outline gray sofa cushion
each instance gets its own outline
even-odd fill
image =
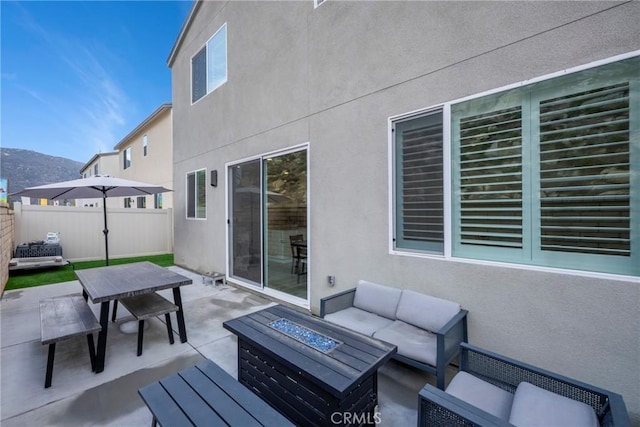
[[[456,374],[447,387],[445,391],[450,394],[480,409],[506,421],[509,419],[512,404],[514,395],[504,390],[463,371],[461,371]]]
[[[419,293],[408,290],[403,290],[398,305],[395,317],[400,320],[430,331],[437,332],[459,312],[461,308],[459,304],[454,302]]]
[[[595,427],[599,425],[594,409],[588,405],[543,389],[527,382],[523,382],[518,385],[514,397],[509,422],[519,427],[530,426],[590,426]]]
[[[386,327],[374,333],[372,337],[397,345],[397,354],[399,354],[432,366],[436,366],[437,352],[437,340],[436,335],[412,325],[398,320],[396,320]]]
[[[349,308],[333,313],[326,315],[324,319],[333,323],[361,333],[370,336],[377,330],[385,327],[391,324],[393,321],[384,317],[353,307],[349,307]]]
[[[362,280],[360,280],[355,291],[353,306],[385,317],[391,319],[395,320],[395,314],[402,291],[398,289]]]

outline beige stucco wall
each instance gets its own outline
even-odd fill
[[[309,142],[310,207],[309,254],[310,308],[317,314],[320,297],[351,287],[362,278],[458,301],[469,311],[469,339],[472,343],[622,394],[635,426],[640,424],[640,279],[619,277],[399,254],[390,252],[389,117],[428,107],[640,49],[640,2],[351,2],[327,1],[315,10],[311,2],[204,2],[173,62],[174,186],[176,200],[184,200],[185,173],[202,168],[219,170],[219,187],[207,187],[207,220],[186,220],[183,202],[175,205],[175,262],[199,271],[226,271],[226,234],[225,163]],[[228,82],[192,105],[190,99],[190,58],[225,21],[228,33]],[[327,275],[336,275],[336,287],[327,285]]]
[[[172,164],[173,160],[172,135],[172,110],[169,106],[161,111],[149,121],[143,124],[114,147],[119,151],[118,162],[118,174],[120,178],[160,185],[173,190],[173,169]],[[164,209],[173,208],[173,192],[164,192],[162,196]],[[131,146],[131,167],[123,169],[123,156],[124,150]],[[143,135],[147,135],[148,148],[147,155],[143,155]],[[147,196],[146,205],[148,209],[154,207],[154,196]],[[135,208],[135,196],[133,205]]]

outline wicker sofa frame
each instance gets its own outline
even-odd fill
[[[601,426],[630,427],[630,419],[621,395],[538,368],[485,350],[463,342],[460,346],[460,371],[464,371],[509,392],[514,393],[519,383],[525,381],[552,392],[587,404],[594,408]],[[419,392],[418,426],[513,426],[507,422],[467,403],[428,384]]]
[[[403,363],[422,370],[436,376],[436,381],[437,385],[440,389],[444,389],[446,367],[458,356],[459,348],[459,343],[468,341],[467,322],[467,310],[461,309],[459,313],[456,315],[438,331],[431,331],[436,335],[437,343],[437,366],[433,366],[396,353],[392,358]],[[324,318],[326,315],[346,309],[353,306],[356,288],[354,288],[322,298],[320,302],[320,317]]]

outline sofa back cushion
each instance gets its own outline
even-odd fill
[[[460,304],[409,290],[403,290],[398,305],[396,313],[396,318],[410,324],[433,332],[437,332],[459,312],[461,308]]]
[[[395,319],[395,314],[402,291],[391,287],[370,282],[361,279],[358,283],[354,297],[353,306],[376,314],[391,319]]]

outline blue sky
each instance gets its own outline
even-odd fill
[[[85,163],[97,152],[111,152],[116,144],[164,102],[171,102],[171,75],[166,60],[191,7],[191,0],[175,1],[14,1],[0,0],[1,55],[0,146],[8,148],[24,148],[55,156],[70,158]]]

